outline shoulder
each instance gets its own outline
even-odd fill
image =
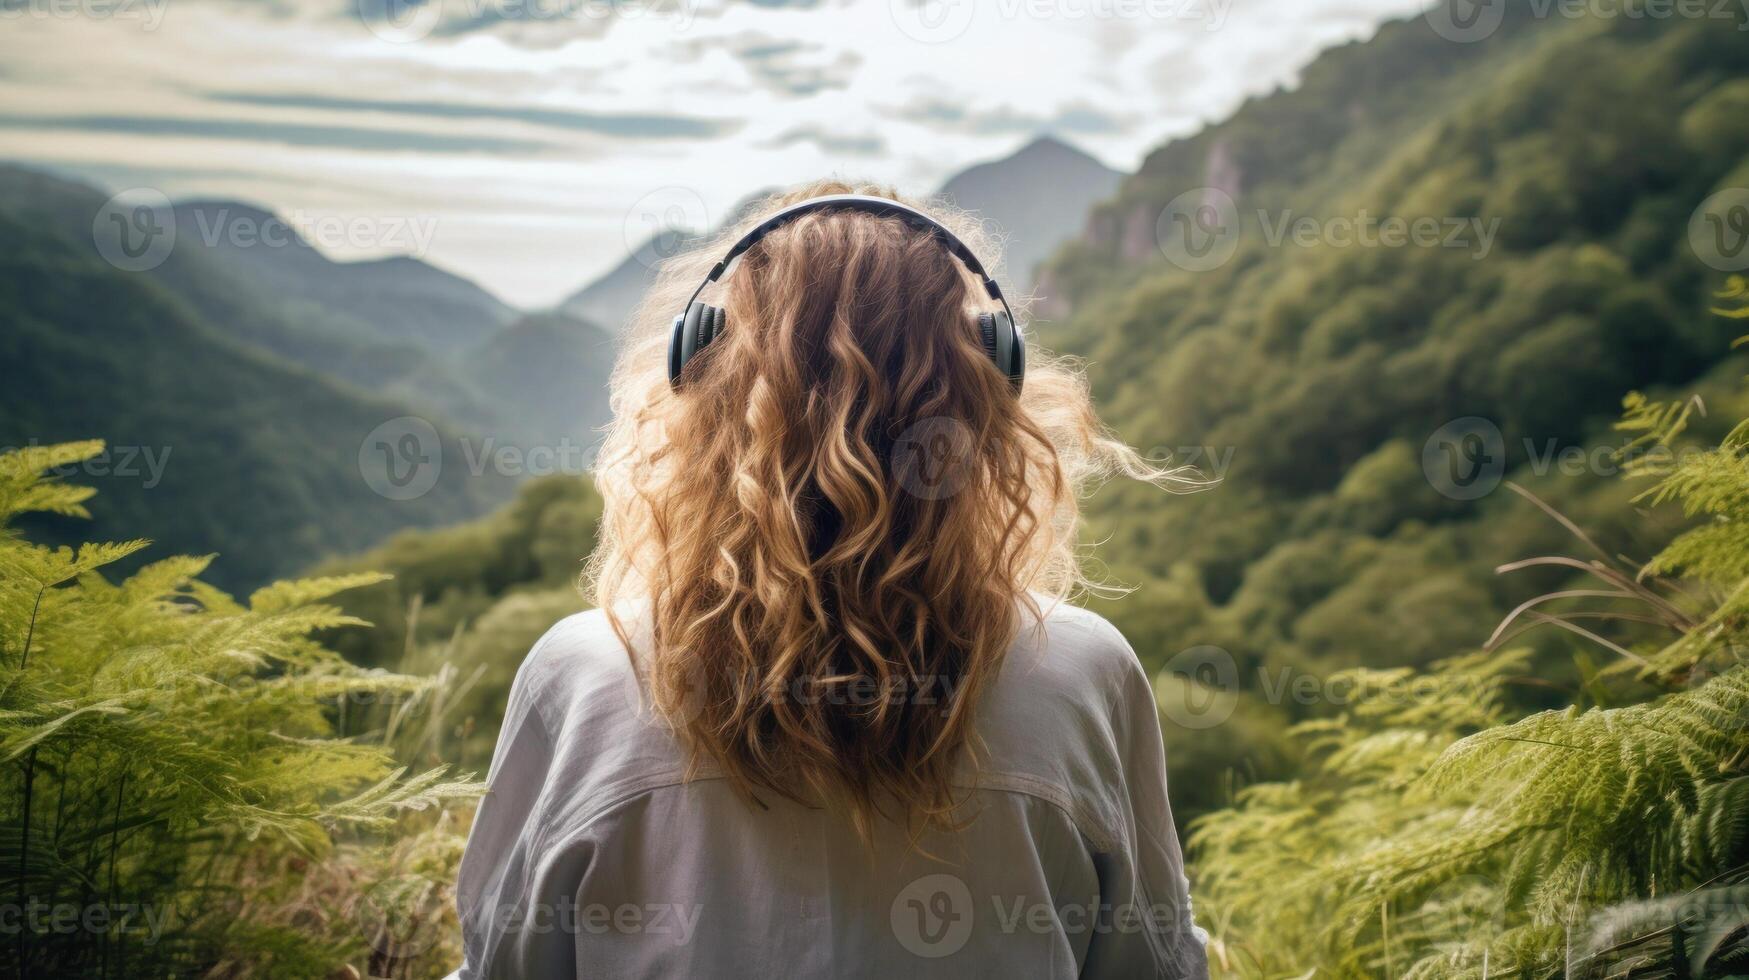
[[[1137,731],[1158,730],[1149,724],[1155,711],[1151,681],[1123,634],[1097,613],[1063,603],[1042,607],[1038,616],[1023,615],[1019,635],[979,707],[979,730],[985,749],[978,765],[980,782],[1042,796],[1067,809],[1085,833],[1095,840],[1111,841],[1123,825],[1122,796]]]
[[[1037,616],[1023,610],[1019,632],[1003,668],[1003,679],[1041,689],[1044,695],[1069,696],[1101,704],[1114,711],[1124,709],[1139,696],[1151,699],[1151,684],[1136,653],[1122,633],[1099,613],[1066,602],[1041,599]]]
[[[614,654],[624,660],[624,647],[618,638],[606,613],[599,608],[568,615],[550,627],[533,646],[519,669],[517,682],[539,688],[575,676],[580,672],[587,674],[603,669]]]
[[[522,708],[538,712],[550,725],[574,711],[579,705],[600,705],[605,694],[622,695],[627,685],[636,683],[626,647],[609,616],[602,609],[592,609],[565,617],[553,626],[535,643],[518,669],[510,697],[511,710]]]

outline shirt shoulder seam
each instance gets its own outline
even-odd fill
[[[1077,804],[1071,795],[1055,784],[1024,773],[983,771],[978,774],[976,782],[964,788],[1008,793],[1039,800],[1060,810],[1081,835],[1088,839],[1100,853],[1113,853],[1119,851],[1118,836],[1109,832],[1083,807]],[[689,776],[685,767],[674,767],[612,784],[603,791],[605,801],[587,813],[578,826],[555,842],[555,848],[561,849],[590,829],[598,821],[640,798],[656,791],[697,781],[726,779],[720,772],[706,771]]]

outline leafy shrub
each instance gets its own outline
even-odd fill
[[[1674,452],[1694,402],[1655,403],[1635,394],[1621,428],[1668,452],[1644,454],[1626,474],[1657,481],[1635,500],[1645,506],[1677,502],[1696,522],[1642,567],[1628,567],[1557,514],[1591,555],[1530,559],[1502,570],[1556,567],[1582,574],[1590,582],[1533,599],[1510,615],[1484,650],[1416,669],[1346,671],[1334,682],[1362,693],[1341,717],[1305,721],[1294,729],[1311,759],[1296,781],[1259,784],[1240,791],[1234,807],[1199,818],[1190,839],[1198,891],[1217,936],[1213,960],[1228,975],[1262,977],[1315,968],[1316,975],[1414,977],[1692,977],[1738,975],[1749,958],[1749,659],[1749,420],[1707,452]],[[1560,627],[1583,643],[1573,657],[1581,683],[1570,706],[1520,717],[1508,690],[1538,680],[1518,635],[1530,627]],[[1611,667],[1593,668],[1593,651],[1614,658]]]
[[[405,944],[408,904],[383,883],[396,875],[417,874],[441,891],[451,879],[461,843],[446,805],[476,796],[479,785],[440,766],[412,775],[390,746],[413,748],[443,695],[436,681],[354,666],[310,638],[311,632],[359,622],[323,600],[383,577],[367,574],[275,583],[240,603],[199,579],[206,558],[171,558],[113,584],[99,570],[145,547],[144,540],[53,549],[24,541],[9,525],[26,511],[83,517],[90,490],[43,480],[43,471],[87,459],[103,447],[93,441],[0,454],[0,786],[0,898],[12,929],[0,948],[0,971],[25,976],[330,976],[351,961],[378,975],[410,975],[433,966],[443,949],[415,964]],[[374,834],[392,830],[404,838],[395,848],[370,847]],[[426,895],[415,908],[428,916],[444,914]]]

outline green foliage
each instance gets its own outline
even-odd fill
[[[1229,119],[1159,149],[1092,218],[1087,235],[1045,270],[1046,291],[1067,297],[1074,316],[1042,329],[1046,344],[1085,357],[1102,412],[1129,441],[1219,471],[1219,487],[1162,505],[1143,488],[1109,486],[1090,504],[1088,526],[1116,580],[1138,585],[1135,595],[1099,606],[1156,668],[1187,647],[1215,644],[1233,655],[1245,693],[1258,699],[1258,671],[1288,668],[1323,677],[1353,665],[1426,667],[1477,641],[1477,623],[1496,622],[1523,599],[1559,588],[1573,570],[1543,565],[1506,578],[1492,573],[1504,558],[1565,548],[1567,531],[1504,486],[1473,501],[1444,495],[1424,468],[1423,449],[1447,422],[1477,416],[1499,427],[1505,476],[1585,527],[1606,553],[1648,556],[1689,525],[1673,508],[1641,519],[1613,470],[1649,467],[1647,430],[1612,428],[1624,390],[1662,405],[1677,391],[1698,391],[1714,414],[1688,420],[1690,440],[1717,444],[1740,402],[1740,367],[1719,363],[1736,326],[1710,310],[1744,308],[1745,286],[1697,262],[1685,231],[1696,205],[1749,172],[1739,108],[1749,67],[1740,9],[1712,17],[1538,16],[1522,1],[1503,4],[1505,21],[1485,42],[1451,44],[1419,16],[1383,25],[1374,39],[1321,54],[1295,88],[1249,101]],[[1267,227],[1287,219],[1353,219],[1360,215],[1498,222],[1490,249],[1271,243]],[[1174,267],[1157,248],[1155,224],[1174,197],[1209,185],[1225,189],[1236,205],[1239,236],[1231,260],[1201,272]],[[1249,759],[1248,773],[1289,777],[1291,759],[1273,750],[1287,726],[1319,713],[1289,704],[1245,733],[1168,730],[1174,766],[1204,757]],[[1580,680],[1568,654],[1572,635],[1540,630],[1522,639],[1545,686],[1515,685],[1510,696],[1525,711],[1551,705]],[[1232,802],[1223,782],[1175,783],[1174,812],[1188,818]],[[1583,453],[1581,466],[1561,466],[1561,452]]]
[[[528,481],[511,503],[485,518],[443,529],[403,532],[369,553],[320,566],[319,573],[349,575],[368,568],[389,571],[393,578],[350,591],[342,602],[347,611],[376,625],[372,629],[343,628],[329,636],[332,646],[354,662],[369,665],[401,664],[403,670],[424,675],[447,670],[462,681],[453,695],[452,713],[456,716],[461,741],[449,758],[477,768],[488,765],[511,680],[532,644],[557,621],[586,607],[578,589],[583,560],[593,549],[602,502],[585,479],[560,475]]]
[[[1576,656],[1586,692],[1566,707],[1517,718],[1509,686],[1523,682],[1531,652],[1517,647],[1435,663],[1425,674],[1348,671],[1361,695],[1341,717],[1302,723],[1294,732],[1309,742],[1312,762],[1297,782],[1254,785],[1240,792],[1234,808],[1200,818],[1190,839],[1201,897],[1212,910],[1219,966],[1231,976],[1273,976],[1310,967],[1334,975],[1433,977],[1539,976],[1722,977],[1749,962],[1749,927],[1740,898],[1749,876],[1749,664],[1741,658],[1749,629],[1743,595],[1749,588],[1749,474],[1741,425],[1715,449],[1685,453],[1660,440],[1663,463],[1628,474],[1658,481],[1639,497],[1708,517],[1629,576],[1600,559],[1546,558],[1502,567],[1504,571],[1549,564],[1584,570],[1608,588],[1567,591],[1524,603],[1496,632],[1496,640],[1532,606],[1556,599],[1605,599],[1610,609],[1531,613],[1538,622],[1579,632],[1579,618],[1655,624],[1667,634],[1662,643],[1581,632],[1620,661],[1602,672]],[[1668,440],[1681,433],[1695,402],[1652,403],[1638,395],[1627,398],[1623,428]]]
[[[91,491],[41,479],[42,470],[78,462],[103,449],[92,442],[0,454],[0,799],[0,896],[24,924],[0,949],[4,972],[33,976],[261,975],[326,977],[344,962],[372,960],[370,938],[351,922],[359,886],[392,869],[363,833],[393,828],[434,844],[456,836],[443,808],[478,794],[478,784],[441,766],[410,775],[392,748],[422,749],[396,732],[442,696],[435,681],[355,666],[310,638],[313,632],[362,624],[329,601],[339,593],[383,581],[380,574],[356,574],[275,584],[257,591],[244,606],[200,579],[209,558],[159,560],[112,584],[99,571],[146,547],[146,541],[51,548],[26,542],[10,525],[21,514],[36,510],[80,517]],[[354,704],[391,706],[381,727],[343,737],[344,711]],[[354,869],[353,890],[306,896],[311,870]],[[110,910],[132,910],[128,924],[112,920]],[[438,868],[447,881],[454,862]]]
[[[1252,977],[1559,977],[1571,951],[1574,977],[1724,976],[1748,971],[1738,895],[1749,863],[1749,689],[1740,655],[1749,621],[1748,442],[1742,363],[1720,359],[1749,306],[1749,284],[1698,263],[1684,231],[1697,204],[1748,175],[1741,9],[1711,17],[1541,16],[1516,1],[1487,41],[1449,44],[1420,17],[1384,25],[1372,41],[1327,51],[1294,89],[1250,101],[1230,119],[1156,151],[1041,278],[1075,314],[1043,339],[1086,359],[1103,412],[1130,441],[1218,463],[1220,487],[1161,506],[1138,488],[1111,486],[1092,503],[1088,522],[1116,579],[1138,584],[1132,596],[1100,606],[1155,668],[1192,646],[1219,646],[1238,667],[1231,719],[1206,730],[1172,724],[1178,677],[1161,672],[1174,811],[1188,834],[1199,917],[1215,935],[1216,973]],[[1271,243],[1266,223],[1364,214],[1498,221],[1490,250]],[[1239,235],[1232,259],[1202,272],[1173,267],[1157,248],[1155,223],[1178,195],[1214,185],[1234,198]],[[1474,415],[1500,428],[1504,481],[1475,501],[1441,494],[1421,455],[1442,425]],[[1285,700],[1272,682],[1296,675],[1358,695]]]

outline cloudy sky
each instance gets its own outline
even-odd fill
[[[873,178],[926,194],[963,167],[1007,154],[1043,132],[1060,136],[1119,168],[1133,169],[1150,148],[1227,114],[1247,96],[1288,84],[1321,47],[1372,34],[1381,20],[1416,13],[1426,0],[425,0],[0,0],[0,157],[76,173],[113,191],[154,187],[173,198],[228,197],[263,204],[318,232],[337,258],[414,251],[526,308],[550,304],[619,261],[660,226],[707,227],[751,190],[831,174]]]

